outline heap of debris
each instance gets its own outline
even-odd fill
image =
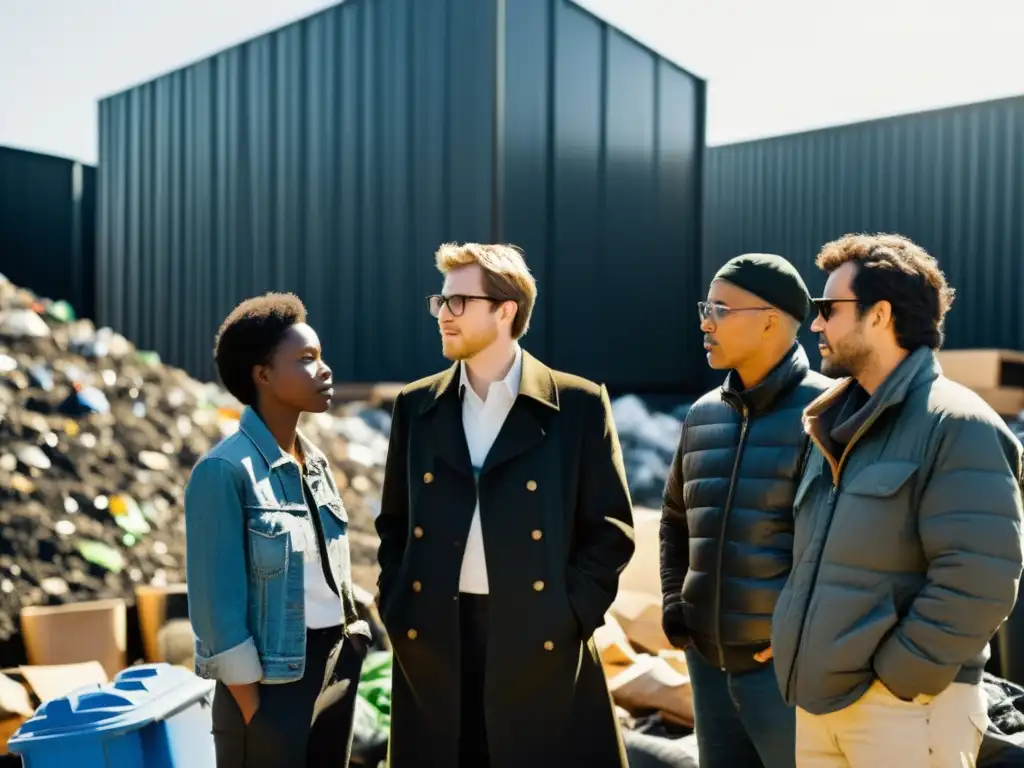
[[[0,528],[0,650],[16,637],[21,607],[116,597],[132,600],[136,585],[183,583],[185,542],[182,500],[185,485],[195,461],[221,438],[237,429],[240,406],[218,386],[197,382],[182,371],[161,363],[156,353],[141,351],[109,328],[96,329],[89,320],[77,320],[70,305],[39,298],[0,277]],[[329,455],[349,513],[355,579],[371,590],[376,579],[376,545],[372,522],[379,502],[390,421],[388,412],[362,404],[349,404],[320,415],[306,417],[300,427]]]

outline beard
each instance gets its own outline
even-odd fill
[[[851,334],[846,338],[834,345],[822,335],[820,341],[826,344],[830,353],[828,357],[822,357],[821,366],[821,372],[832,378],[838,378],[855,377],[866,368],[870,361],[872,352],[860,334]]]
[[[470,335],[464,332],[452,337],[442,336],[442,353],[445,358],[452,361],[464,361],[472,358],[491,345],[498,337],[498,330],[496,326],[486,330]]]
[[[836,379],[852,377],[854,374],[845,366],[830,359],[823,359],[821,365],[821,372],[826,376]]]

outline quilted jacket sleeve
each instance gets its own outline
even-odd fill
[[[660,571],[663,601],[663,627],[672,644],[682,647],[686,643],[687,633],[677,608],[681,600],[682,585],[689,567],[689,534],[686,508],[683,491],[684,481],[682,470],[682,459],[685,454],[688,422],[684,420],[680,437],[665,485],[660,528]]]

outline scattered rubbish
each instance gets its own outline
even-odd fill
[[[17,457],[20,462],[30,468],[41,470],[51,469],[52,463],[47,455],[37,446],[24,446],[17,451]]]
[[[103,392],[93,387],[84,387],[80,388],[76,386],[74,390],[60,406],[60,412],[68,415],[79,416],[91,413],[107,413],[110,409],[110,404]]]
[[[68,323],[76,320],[76,315],[70,304],[63,300],[59,300],[50,304],[46,310],[47,316],[62,323]]]
[[[29,309],[12,309],[0,311],[0,335],[15,338],[45,338],[51,335],[50,327],[37,313]]]
[[[113,573],[120,573],[124,566],[124,558],[119,551],[101,542],[95,541],[79,541],[76,547],[78,551],[87,562],[105,569]]]
[[[664,413],[649,409],[642,399],[633,395],[625,395],[612,402],[612,411],[622,450],[624,463],[632,499],[635,505],[659,508],[662,503],[664,487],[679,438],[687,407],[679,406],[671,413]]]
[[[132,599],[137,585],[179,583],[185,580],[184,489],[194,463],[222,438],[237,431],[242,407],[219,386],[194,380],[181,370],[162,363],[158,354],[134,348],[121,334],[75,317],[68,307],[39,298],[0,280],[0,528],[4,533],[0,557],[0,669],[25,663],[18,618],[22,608],[107,599]],[[373,589],[377,578],[377,540],[372,525],[379,503],[390,425],[390,412],[361,403],[345,403],[324,414],[306,416],[299,427],[331,460],[348,515],[354,581]]]
[[[170,459],[167,455],[153,451],[141,451],[138,456],[139,462],[148,469],[159,472],[165,471],[169,471],[171,467],[171,463]]]

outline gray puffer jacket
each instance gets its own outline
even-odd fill
[[[975,393],[943,377],[933,351],[923,347],[910,355],[870,398],[850,379],[842,382],[808,407],[804,422],[814,444],[794,501],[795,535],[792,571],[774,612],[772,638],[776,675],[786,701],[817,715],[839,710],[855,702],[876,678],[901,699],[938,694],[952,682],[979,682],[989,654],[988,642],[1014,606],[1022,567],[1021,446],[1000,417]]]

